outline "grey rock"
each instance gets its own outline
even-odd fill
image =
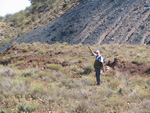
[[[123,44],[149,44],[150,40],[150,31],[149,33],[150,27],[150,11],[145,12],[144,10],[149,10],[149,8],[144,8],[145,2],[147,0],[116,0],[116,3],[111,2],[108,0],[82,0],[78,5],[64,14],[63,15],[52,22],[42,27],[36,29],[30,32],[19,37],[8,44],[0,48],[0,51],[3,51],[10,47],[14,42],[23,43],[29,43],[38,42],[52,44],[57,42],[61,43],[66,42],[70,44],[80,44],[78,43],[86,44],[90,44],[92,45],[97,43],[102,44],[108,44],[112,43]],[[145,26],[141,28],[141,26]]]

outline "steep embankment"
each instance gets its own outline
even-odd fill
[[[39,41],[39,42],[52,44],[53,43],[58,42],[63,43],[61,42],[66,42],[72,44],[82,43],[83,44],[93,44],[97,43],[97,42],[101,44],[108,43],[116,43],[123,44],[121,43],[132,44],[150,44],[150,36],[149,38],[150,33],[149,30],[150,26],[149,22],[150,18],[150,9],[149,11],[150,2],[147,0],[116,0],[116,3],[112,0],[82,0],[79,5],[74,8],[70,10],[59,18],[47,25],[40,28],[34,30],[20,37],[9,44],[2,48],[1,47],[1,51],[5,49],[9,46],[15,41],[19,43],[25,42],[26,43],[31,43]]]

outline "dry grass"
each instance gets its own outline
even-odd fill
[[[96,86],[96,80],[94,71],[92,65],[94,57],[90,54],[86,44],[85,46],[77,45],[71,46],[66,43],[62,44],[57,43],[53,45],[42,44],[38,43],[39,44],[34,43],[33,45],[24,45],[20,47],[31,48],[32,50],[32,55],[34,50],[39,50],[36,48],[40,48],[45,51],[41,54],[43,54],[55,52],[56,53],[62,52],[66,54],[60,55],[55,55],[53,59],[57,59],[61,62],[58,64],[52,63],[44,64],[49,68],[45,70],[41,70],[38,68],[31,68],[23,70],[17,69],[19,65],[14,65],[10,68],[1,65],[0,74],[0,106],[1,112],[33,112],[37,113],[46,112],[56,112],[60,113],[65,112],[92,113],[103,112],[116,112],[120,113],[127,112],[150,112],[149,105],[150,101],[150,79],[147,77],[143,77],[139,75],[133,76],[130,74],[111,69],[112,70],[102,73],[102,86]],[[138,61],[143,65],[147,65],[147,62],[150,62],[150,58],[148,57],[150,54],[149,50],[150,50],[149,46],[144,46],[118,45],[101,45],[100,48],[102,54],[107,60],[113,60],[114,57],[120,58],[126,61],[133,61],[139,55]],[[28,56],[30,51],[24,52],[18,53],[16,57],[23,56]],[[94,50],[99,49],[98,45],[90,47]],[[12,58],[10,51],[10,55],[1,56],[5,58]],[[64,61],[69,65],[62,66]],[[35,53],[39,51],[35,51]]]

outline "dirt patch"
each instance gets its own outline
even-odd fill
[[[42,70],[47,69],[47,64],[61,64],[63,67],[71,65],[70,64],[70,63],[66,61],[64,61],[65,56],[74,56],[76,53],[71,50],[65,51],[66,50],[62,51],[61,50],[59,51],[54,51],[50,50],[45,52],[47,53],[38,53],[38,52],[37,48],[30,47],[26,47],[29,49],[28,52],[25,52],[25,50],[22,46],[14,45],[12,47],[8,49],[0,55],[3,57],[9,56],[9,58],[3,59],[0,60],[0,64],[5,65],[11,65],[11,64],[15,66],[20,69],[23,69],[36,67],[42,69]],[[17,56],[13,56],[13,52],[15,55]]]
[[[140,75],[145,76],[150,74],[150,67],[148,66],[135,64],[135,63],[124,61],[119,60],[121,59],[114,58],[114,61],[113,62],[109,61],[108,60],[108,64],[106,64],[114,69],[118,69],[123,72],[128,72],[132,75],[138,75],[136,74]]]

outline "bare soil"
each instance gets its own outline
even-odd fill
[[[107,65],[113,68],[114,69],[116,69],[123,72],[127,72],[131,74],[129,75],[136,75],[137,74],[138,75],[145,76],[150,74],[150,66],[136,64],[132,62],[125,61],[121,61],[120,59],[115,58],[113,62],[111,62],[109,61]]]

